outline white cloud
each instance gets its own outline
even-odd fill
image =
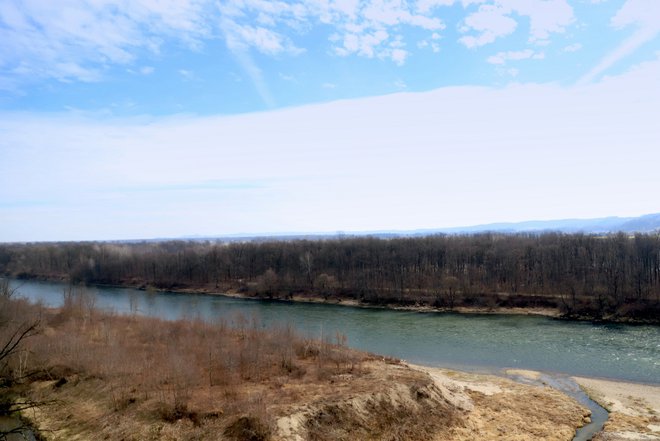
[[[416,4],[416,8],[419,13],[424,14],[428,13],[434,8],[442,6],[450,6],[454,4],[456,0],[418,0]]]
[[[465,22],[467,29],[479,32],[477,36],[471,35],[462,37],[458,40],[469,48],[481,46],[494,42],[498,38],[513,33],[517,26],[517,22],[507,15],[510,11],[502,7],[488,4],[490,5],[481,5],[477,11],[467,16]]]
[[[354,54],[371,58],[374,57],[390,59],[398,65],[402,65],[410,52],[400,48],[404,45],[399,32],[401,26],[407,26],[433,32],[435,34],[446,27],[439,18],[430,14],[428,9],[414,11],[408,3],[400,0],[369,0],[353,6],[351,16],[342,14],[340,10],[331,6],[327,6],[328,15],[333,18],[327,20],[338,30],[329,40],[335,44],[334,52],[342,57]]]
[[[511,77],[515,78],[519,75],[520,71],[518,68],[511,67],[505,68],[507,67],[501,67],[501,66],[496,68],[496,71],[498,75],[505,77]]]
[[[200,50],[206,41],[222,37],[232,52],[255,50],[270,56],[297,55],[306,50],[294,39],[321,25],[327,25],[330,35],[339,35],[338,39],[329,39],[331,52],[368,57],[387,58],[400,65],[410,53],[391,46],[394,36],[405,34],[403,27],[436,34],[446,27],[436,12],[438,6],[452,3],[447,0],[433,0],[418,4],[402,0],[229,0],[221,2],[210,0],[71,0],[64,2],[45,2],[41,0],[8,0],[0,2],[0,68],[3,73],[3,84],[8,86],[18,81],[38,81],[45,78],[54,78],[64,81],[99,81],[112,65],[123,65],[135,72],[140,70],[135,65],[146,50],[157,55],[166,44],[174,43],[186,45],[193,50]],[[353,40],[358,40],[358,48],[352,49]],[[384,32],[389,38],[380,39]]]
[[[627,0],[611,20],[611,24],[616,28],[624,28],[631,25],[658,30],[660,29],[660,4],[654,0]]]
[[[530,41],[535,42],[535,41],[542,42],[549,38],[551,33],[563,33],[567,27],[575,21],[572,7],[568,4],[566,0],[542,0],[530,1],[508,0],[502,2],[507,5],[518,14],[529,17],[530,23]]]
[[[500,52],[495,55],[488,57],[487,62],[491,64],[495,64],[502,65],[509,61],[516,61],[528,59],[541,59],[545,58],[545,54],[542,52],[540,53],[530,49],[519,51],[514,51]]]
[[[156,70],[151,66],[144,66],[140,68],[140,73],[144,75],[151,75]]]
[[[192,81],[197,79],[197,78],[193,71],[185,69],[179,69],[178,72],[181,77],[185,80],[188,81]]]
[[[404,64],[405,60],[408,56],[408,52],[406,50],[400,49],[396,48],[398,49],[392,49],[391,52],[390,57],[396,64],[400,66]]]
[[[611,25],[618,29],[630,27],[636,28],[634,32],[604,57],[588,72],[579,80],[579,84],[589,83],[605,72],[622,59],[628,56],[647,43],[657,38],[660,33],[660,3],[656,0],[627,0],[611,20]]]
[[[229,20],[223,20],[222,28],[224,32],[228,48],[234,51],[244,51],[250,48],[254,48],[260,52],[269,55],[277,55],[283,53],[295,55],[302,53],[304,50],[295,46],[287,37],[279,33],[263,27],[257,27],[249,25],[241,25]]]
[[[421,93],[404,93],[237,116],[183,117],[101,121],[73,115],[40,115],[3,113],[0,118],[0,240],[115,239],[123,238],[276,231],[315,231],[403,229],[473,224],[506,220],[640,214],[660,211],[655,191],[660,188],[657,107],[660,97],[660,58],[620,75],[582,86],[562,87],[556,84],[519,84],[502,88],[452,87]]]
[[[220,4],[219,9],[222,16],[221,27],[224,33],[229,47],[233,49],[239,46],[252,47],[268,54],[295,53],[301,51],[284,35],[287,30],[302,32],[318,24],[330,25],[332,31],[328,40],[331,45],[331,52],[341,56],[355,55],[371,58],[387,58],[398,64],[405,62],[408,52],[394,46],[396,44],[395,33],[400,36],[399,30],[403,26],[434,32],[444,29],[444,23],[437,17],[430,13],[421,13],[403,0],[369,0],[361,1],[353,0],[331,1],[323,0],[284,2],[257,0],[244,0]],[[256,27],[252,24],[256,21],[262,26]]]
[[[372,58],[376,55],[381,44],[389,38],[389,36],[387,32],[383,30],[377,30],[372,33],[354,34],[345,34],[343,40],[343,47],[337,47],[336,52],[339,55],[344,56],[356,53],[357,54]]]
[[[343,36],[342,46],[336,46],[335,53],[341,56],[348,56],[354,54],[365,56],[369,58],[377,57],[381,59],[390,59],[396,64],[400,66],[404,64],[409,52],[403,48],[405,44],[400,36],[391,37],[385,30],[378,30],[372,33],[364,33],[360,34],[350,33]],[[385,41],[389,41],[388,47],[383,45]]]
[[[465,35],[458,40],[470,49],[492,43],[497,39],[512,34],[516,29],[519,23],[513,17],[514,15],[528,17],[530,25],[529,41],[541,45],[548,44],[548,39],[552,33],[562,33],[575,20],[572,9],[566,0],[493,0],[487,3],[482,1],[478,2],[464,1],[464,6],[468,6],[473,3],[479,4],[477,11],[468,14],[461,29],[464,32],[476,31],[477,35]]]
[[[574,43],[563,48],[563,51],[566,52],[576,52],[583,48],[581,43]]]

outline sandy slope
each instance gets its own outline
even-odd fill
[[[587,422],[590,411],[566,395],[549,387],[524,385],[501,377],[452,371],[444,369],[414,366],[414,368],[427,372],[443,392],[444,396],[457,407],[465,410],[465,425],[457,428],[452,440],[494,439],[523,441],[528,440],[571,440],[577,428]]]
[[[570,441],[578,428],[587,420],[590,411],[568,396],[552,388],[522,384],[501,377],[410,365],[373,359],[363,363],[358,374],[341,374],[314,381],[291,381],[274,388],[266,384],[261,386],[265,408],[274,418],[272,437],[274,441],[295,440],[329,441],[367,439],[376,440],[461,441],[484,440],[537,441]],[[73,377],[59,389],[50,381],[32,385],[58,400],[57,404],[33,415],[34,420],[41,426],[57,429],[44,434],[48,440],[90,439],[91,434],[103,434],[103,438],[111,440],[151,440],[208,439],[212,433],[222,432],[224,425],[212,420],[202,420],[200,424],[184,419],[169,424],[153,420],[139,401],[122,411],[113,411],[106,402],[107,388],[100,379],[81,380]],[[206,412],[209,399],[204,394],[211,391],[199,390],[201,399],[192,404],[201,413]]]
[[[337,398],[332,403],[321,399],[299,406],[278,420],[278,439],[283,440],[293,439],[299,441],[318,438],[309,432],[310,422],[330,409],[342,415],[342,420],[333,422],[336,428],[350,420],[352,425],[364,427],[365,423],[379,417],[368,412],[374,402],[384,400],[394,404],[393,413],[399,413],[409,408],[411,415],[426,410],[420,408],[419,393],[431,400],[425,404],[440,407],[440,416],[450,411],[455,415],[447,424],[436,427],[429,427],[427,439],[436,441],[501,440],[519,441],[544,440],[572,440],[575,430],[587,421],[589,411],[566,395],[551,388],[526,385],[496,376],[467,373],[413,365],[398,366],[373,364],[369,367],[373,375],[382,379],[381,386],[377,392],[367,391]],[[413,372],[424,373],[431,381],[415,396],[400,386],[402,376],[414,375]],[[327,439],[360,439],[339,428]],[[421,424],[426,419],[439,417],[427,413],[408,424]],[[370,439],[387,439],[373,435]]]

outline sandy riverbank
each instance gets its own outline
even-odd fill
[[[660,440],[660,386],[648,385],[578,377],[574,377],[575,381],[583,388],[592,399],[608,410],[610,414],[603,431],[595,437],[593,441],[629,441],[634,440],[645,441]]]
[[[344,299],[331,297],[327,298],[303,295],[295,295],[287,299],[275,298],[267,300],[306,303],[337,305],[376,309],[398,310],[402,311],[423,312],[471,314],[529,315],[536,315],[556,318],[561,315],[558,310],[551,308],[526,308],[514,307],[510,308],[498,307],[489,308],[483,307],[471,307],[439,308],[430,306],[422,305],[401,306],[397,305],[374,305],[362,302],[352,299]],[[182,290],[179,292],[200,293],[245,299],[253,299],[264,300],[264,298],[251,296],[232,291],[220,293],[216,293],[208,291]]]

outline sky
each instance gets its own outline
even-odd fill
[[[0,0],[0,241],[112,240],[305,232],[350,232],[451,227],[495,222],[636,215],[660,212],[660,0],[310,0],[306,1],[116,0]]]

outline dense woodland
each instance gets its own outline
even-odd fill
[[[251,295],[275,298],[302,296],[358,300],[367,304],[392,305],[425,305],[451,309],[461,306],[488,308],[521,306],[559,308],[565,316],[658,321],[660,316],[660,234],[650,234],[602,236],[548,233],[544,234],[514,234],[442,235],[425,237],[384,239],[368,237],[352,237],[316,240],[222,242],[178,241],[131,243],[45,243],[0,245],[0,273],[21,278],[66,279],[76,283],[125,285],[161,289],[233,290]]]

